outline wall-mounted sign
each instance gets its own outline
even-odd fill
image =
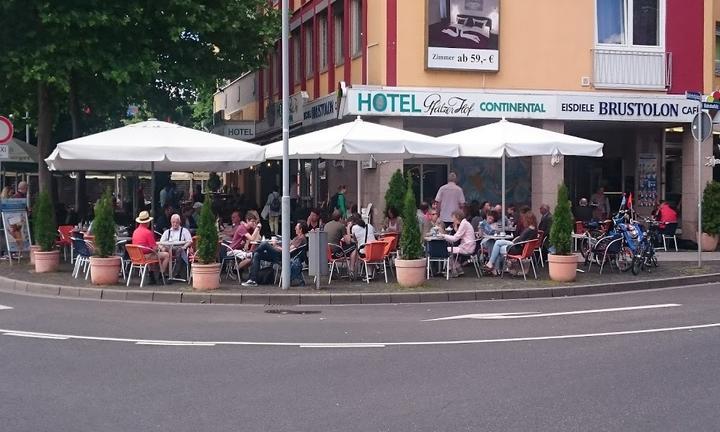
[[[587,120],[669,122],[690,122],[698,109],[698,104],[681,96],[667,95],[651,96],[605,94],[598,93],[583,95],[572,93],[528,92],[479,91],[467,89],[431,89],[352,87],[347,89],[343,115],[364,115],[434,117],[504,118],[527,119]]]
[[[316,123],[318,123],[338,118],[337,105],[338,103],[337,98],[337,94],[334,92],[304,105],[303,122],[304,126]]]
[[[497,71],[499,67],[499,52],[498,48],[499,30],[499,0],[426,0],[426,38],[427,44],[426,57],[426,66],[430,69],[449,69],[491,71]]]
[[[253,139],[255,136],[256,129],[254,121],[242,121],[238,122],[226,122],[215,129],[215,133],[231,138],[245,141]]]

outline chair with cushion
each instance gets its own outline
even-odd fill
[[[73,251],[74,252],[72,240],[74,227],[73,225],[59,225],[58,228],[59,238],[56,242],[56,246],[63,248],[63,253],[65,261],[67,261],[68,251],[70,252],[70,262],[73,263],[74,261]]]
[[[534,239],[516,243],[514,245],[508,246],[508,250],[514,246],[523,245],[522,250],[520,254],[514,254],[508,253],[505,258],[506,266],[509,266],[512,261],[518,261],[524,280],[527,280],[523,263],[523,260],[529,260],[536,280],[537,279],[537,275],[534,263],[534,252],[539,244],[539,239]]]
[[[128,253],[131,263],[130,269],[127,278],[126,286],[129,286],[131,279],[133,269],[137,269],[141,278],[140,287],[143,287],[145,277],[149,266],[154,265],[159,265],[159,260],[155,251],[149,248],[139,245],[126,244],[125,247]],[[163,285],[165,284],[164,275],[160,271]],[[152,255],[155,257],[148,257],[145,255]]]
[[[430,275],[431,263],[436,262],[443,264],[439,269],[442,269],[444,265],[446,280],[450,280],[449,279],[450,255],[447,242],[443,239],[435,239],[427,241],[426,252],[427,255],[426,260],[426,278],[429,279]]]
[[[73,273],[73,277],[77,278],[81,270],[85,272],[85,280],[88,276],[90,267],[89,262],[92,255],[92,245],[89,241],[76,237],[71,237],[71,241],[76,255]]]

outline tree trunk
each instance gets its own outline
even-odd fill
[[[51,92],[46,82],[40,82],[38,85],[38,116],[37,139],[37,145],[39,157],[38,164],[38,184],[40,192],[51,192],[51,175],[46,164],[45,159],[49,156],[51,147],[53,119],[53,104]]]
[[[77,91],[77,80],[76,75],[73,71],[70,78],[69,99],[69,112],[71,120],[72,136],[73,139],[80,137],[80,112],[79,101]],[[87,196],[86,171],[78,171],[75,181],[75,194],[74,198],[76,211],[79,217],[83,220],[87,218]]]

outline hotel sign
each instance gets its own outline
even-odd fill
[[[237,121],[235,122],[226,122],[216,128],[213,132],[227,137],[244,141],[254,139],[256,132],[255,121]]]
[[[581,120],[672,122],[690,122],[697,111],[697,103],[675,96],[612,95],[602,94],[546,93],[488,92],[436,89],[379,89],[361,88],[348,88],[344,115],[369,115],[392,116],[490,118]]]

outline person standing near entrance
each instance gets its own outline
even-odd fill
[[[444,223],[446,227],[451,225],[453,222],[453,212],[461,210],[465,203],[465,197],[462,188],[457,185],[457,176],[454,172],[450,172],[448,176],[448,183],[440,187],[435,198],[439,210],[440,220]]]
[[[595,206],[594,214],[594,218],[600,220],[604,220],[609,217],[611,212],[610,208],[609,201],[605,194],[604,187],[600,186],[597,190],[596,193],[591,196],[591,203]]]
[[[279,217],[281,213],[281,202],[280,197],[279,190],[278,186],[274,186],[272,192],[268,195],[266,203],[267,213],[269,224],[271,230],[275,235],[279,234],[278,229]]]

